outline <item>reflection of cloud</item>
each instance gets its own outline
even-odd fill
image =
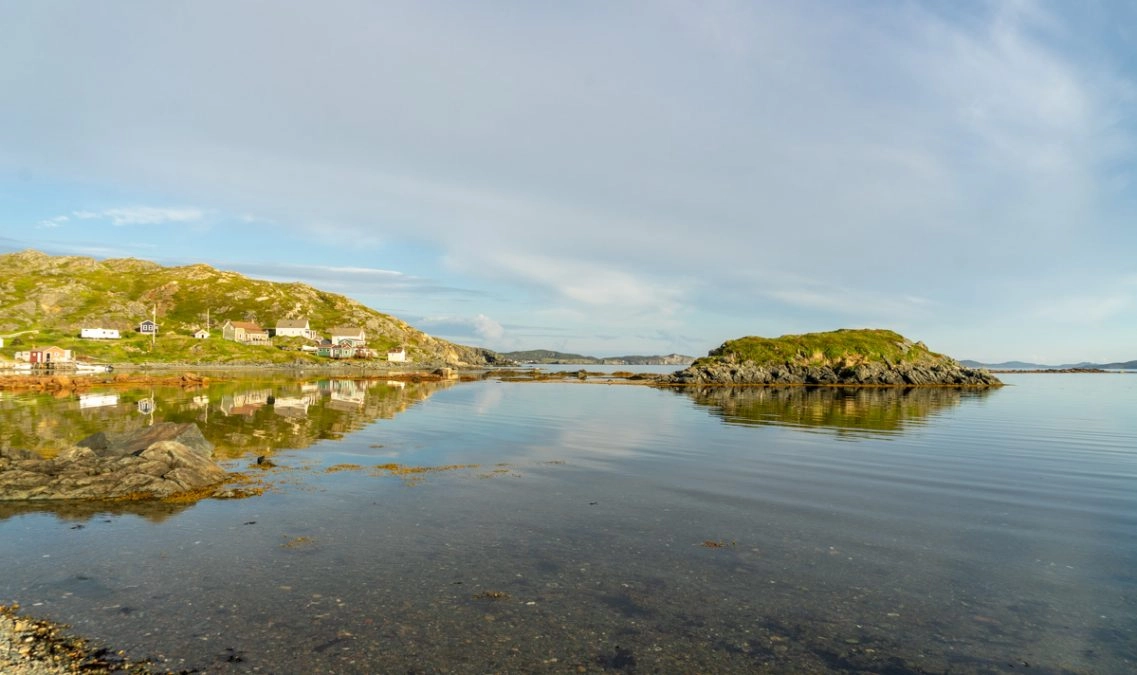
[[[498,408],[504,396],[504,387],[485,387],[480,390],[475,398],[473,408],[478,415],[484,415],[489,413]]]

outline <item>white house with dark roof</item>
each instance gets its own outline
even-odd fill
[[[347,343],[353,346],[364,346],[366,342],[365,332],[362,328],[351,326],[337,326],[330,329],[330,341],[334,344],[339,345]]]
[[[301,318],[299,319],[284,319],[278,320],[274,331],[275,337],[299,337],[307,339],[312,339],[314,334],[310,327],[308,318]]]

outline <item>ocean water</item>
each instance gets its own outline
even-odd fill
[[[166,668],[229,673],[510,672],[623,672],[1125,673],[1137,668],[1137,375],[1016,374],[1004,377],[1010,386],[987,392],[944,389],[669,389],[571,382],[475,382],[444,385],[324,380],[224,381],[205,388],[92,392],[80,397],[0,397],[0,443],[47,452],[101,429],[127,429],[162,420],[198,422],[230,467],[257,476],[270,487],[259,497],[162,508],[0,505],[0,602],[18,602],[30,613],[70,624],[75,632]]]

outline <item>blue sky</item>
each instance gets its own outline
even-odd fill
[[[888,327],[959,358],[1060,362],[1137,359],[1137,8],[1124,2],[597,2],[563,3],[485,2],[27,2],[0,0],[0,252],[34,248],[55,254],[145,258],[169,265],[201,262],[265,279],[304,282],[349,296],[445,339],[502,350],[547,348],[601,355],[677,352],[700,355],[729,338],[861,327]]]

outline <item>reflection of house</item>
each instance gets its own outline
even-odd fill
[[[308,319],[304,318],[302,319],[286,319],[278,320],[274,331],[276,337],[299,337],[309,339],[313,338],[313,332],[310,328]]]
[[[222,328],[222,334],[225,339],[247,344],[269,344],[270,340],[268,332],[257,324],[252,322],[238,321],[229,321],[227,320]]]
[[[272,395],[272,389],[263,389],[222,396],[220,408],[224,415],[251,415],[268,403]]]
[[[338,326],[332,328],[330,332],[330,341],[336,345],[347,342],[353,346],[364,346],[366,341],[364,329],[358,327],[344,326]]]
[[[33,349],[29,352],[29,362],[34,365],[39,365],[48,366],[57,363],[69,363],[73,360],[71,351],[54,346],[49,347]]]
[[[109,394],[81,393],[79,396],[79,405],[80,409],[86,409],[118,405],[118,395],[113,393]]]
[[[306,417],[309,406],[313,404],[315,396],[311,395],[302,395],[304,396],[286,397],[277,397],[274,402],[273,409],[275,414],[285,417]]]
[[[138,331],[140,333],[148,335],[155,335],[158,331],[158,326],[155,321],[148,319],[143,321],[139,324]]]
[[[192,334],[195,339],[206,339],[210,337],[209,331],[203,329],[199,329]]]
[[[330,407],[343,410],[358,410],[364,405],[366,390],[353,380],[331,380],[330,385]]]
[[[402,347],[398,347],[388,350],[387,355],[387,360],[390,362],[406,362],[406,350]]]
[[[81,328],[80,337],[86,339],[120,339],[120,335],[118,329],[92,328]]]
[[[154,412],[156,405],[154,399],[150,398],[142,398],[137,403],[137,409],[140,414],[150,414]]]

